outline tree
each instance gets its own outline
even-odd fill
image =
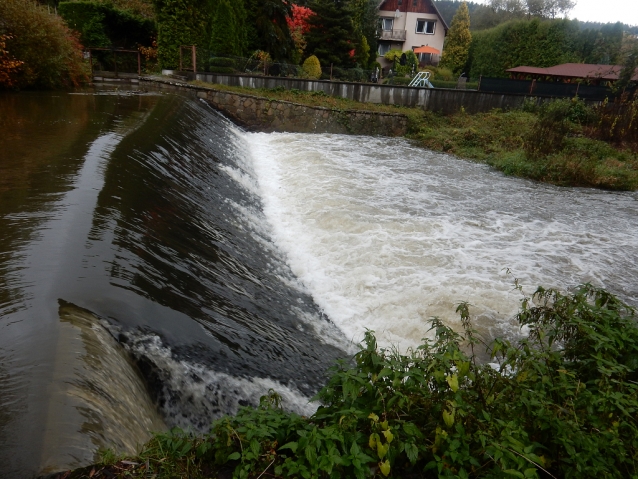
[[[76,34],[70,30],[59,16],[49,14],[48,9],[29,0],[0,0],[0,36],[3,36],[3,45],[0,49],[0,68],[8,75],[11,86],[19,88],[27,87],[45,89],[76,86],[88,80],[88,69],[82,55],[82,48]],[[8,82],[2,82],[7,86]]]
[[[349,53],[356,48],[357,40],[350,14],[349,3],[345,0],[313,0],[309,7],[316,13],[309,18],[310,29],[306,37],[308,45],[307,52],[318,57],[322,65],[326,66],[333,65],[339,67],[354,67],[354,57]]]
[[[262,50],[268,52],[276,60],[290,60],[294,56],[295,47],[287,21],[292,14],[292,8],[291,3],[284,0],[244,0],[247,14],[246,25],[248,29],[248,47],[249,51]]]
[[[298,64],[301,60],[305,51],[307,44],[305,37],[309,30],[308,18],[314,14],[309,8],[292,4],[292,14],[287,20],[288,28],[295,46],[295,52],[293,56],[293,61]]]
[[[441,61],[441,66],[450,68],[455,74],[460,74],[464,69],[468,60],[470,45],[472,41],[472,36],[470,32],[470,18],[467,4],[463,2],[454,16],[452,22],[445,44]]]
[[[246,20],[246,14],[242,1],[234,1],[231,6],[230,0],[219,0],[215,6],[212,18],[212,30],[210,46],[210,51],[217,55],[223,55],[240,56],[244,54],[246,49],[246,35],[244,27]]]
[[[158,31],[158,58],[162,68],[176,68],[179,64],[179,46],[184,45],[195,45],[199,48],[208,49],[210,42],[210,28],[213,12],[213,3],[209,0],[153,0],[157,13]]]
[[[356,52],[355,58],[362,67],[366,67],[370,60],[370,52],[376,52],[378,48],[377,40],[378,18],[378,0],[350,0],[349,8],[351,12],[351,16],[356,39],[359,39],[358,43],[355,48]]]

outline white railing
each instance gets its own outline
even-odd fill
[[[423,72],[419,72],[412,80],[408,86],[415,87],[435,88],[429,80],[430,74],[429,70]]]

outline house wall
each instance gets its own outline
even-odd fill
[[[393,44],[392,48],[398,47],[403,51],[410,50],[418,46],[428,45],[441,51],[442,53],[445,37],[445,27],[442,20],[429,0],[403,0],[399,6],[399,0],[386,0],[382,6],[378,13],[378,17],[389,17],[394,18],[393,30],[406,30],[406,40],[401,44]],[[437,22],[434,34],[416,33],[417,19],[433,20]],[[385,67],[388,62],[379,57],[378,61]],[[441,56],[434,56],[433,62],[437,64]],[[399,16],[395,17],[397,8],[399,11]]]

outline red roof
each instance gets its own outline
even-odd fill
[[[623,67],[618,65],[603,65],[593,64],[567,63],[546,68],[522,66],[506,70],[512,73],[523,73],[535,75],[543,75],[559,77],[612,80],[618,80],[621,71]],[[633,81],[638,81],[638,68],[632,77]]]

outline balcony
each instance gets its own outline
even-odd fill
[[[406,41],[406,30],[382,30],[380,35],[379,40],[402,42]]]

